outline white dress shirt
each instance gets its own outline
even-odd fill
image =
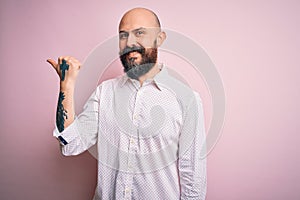
[[[76,117],[73,123],[60,133],[55,129],[54,134],[62,143],[62,153],[67,156],[80,154],[96,144],[98,151],[98,180],[94,200],[128,199],[155,200],[196,199],[204,200],[206,195],[206,158],[200,158],[200,151],[205,149],[205,134],[202,102],[199,95],[186,86],[169,75],[165,66],[153,79],[146,80],[141,87],[139,82],[130,78],[126,75],[102,82],[97,88],[84,106],[84,111]]]

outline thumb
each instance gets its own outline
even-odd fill
[[[52,65],[52,66],[56,71],[57,69],[58,64],[52,59],[47,59],[47,62]]]

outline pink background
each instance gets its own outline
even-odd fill
[[[58,89],[58,79],[54,71],[46,62],[46,58],[56,58],[61,55],[73,55],[82,61],[97,44],[116,34],[119,20],[124,11],[136,6],[145,6],[157,12],[164,27],[178,31],[193,39],[205,49],[215,64],[222,78],[226,94],[226,120],[220,140],[208,157],[208,200],[241,199],[245,200],[256,199],[262,200],[275,199],[300,199],[300,152],[299,148],[300,78],[299,54],[300,38],[300,2],[295,0],[253,1],[220,1],[131,0],[105,1],[68,1],[0,0],[0,88],[1,92],[0,117],[0,199],[6,200],[19,199],[42,199],[46,200],[61,199],[75,200],[90,199],[93,195],[96,179],[96,161],[88,152],[76,157],[63,157],[60,153],[57,142],[51,135],[55,122],[55,114]]]

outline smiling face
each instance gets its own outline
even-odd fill
[[[136,8],[129,11],[125,14],[121,20],[119,27],[119,37],[120,59],[123,65],[124,70],[130,78],[136,79],[150,71],[157,62],[157,49],[162,43],[165,38],[165,33],[160,31],[160,25],[158,19],[155,14],[151,11],[143,8]]]

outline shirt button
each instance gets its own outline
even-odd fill
[[[130,191],[130,188],[126,188],[125,190],[125,194],[126,192],[127,194],[130,193],[131,189]]]
[[[134,114],[134,119],[137,120],[138,118],[138,114]]]
[[[139,98],[143,95],[143,91],[141,90],[140,89],[137,93],[137,98]]]
[[[135,143],[134,139],[130,139],[130,143],[133,144]]]

